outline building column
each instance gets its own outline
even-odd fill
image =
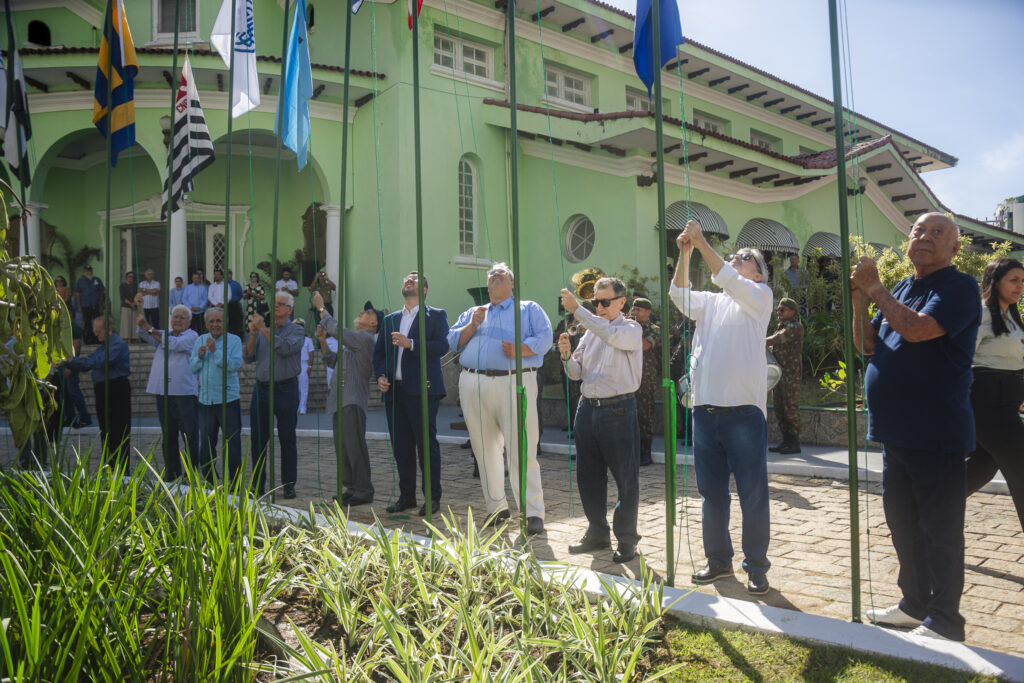
[[[190,281],[187,270],[187,226],[185,210],[182,208],[172,213],[170,228],[170,247],[168,276],[165,285],[167,292],[173,287],[175,277],[181,277],[187,285]]]
[[[339,204],[322,204],[321,208],[326,212],[326,242],[325,267],[328,275],[333,282],[340,287],[340,264],[338,258],[338,253],[341,235],[341,208]],[[336,308],[339,312],[341,308]]]
[[[49,206],[35,201],[29,200],[26,204],[28,213],[27,222],[27,243],[25,237],[25,228],[19,224],[19,251],[21,256],[34,255],[39,262],[41,257],[41,211]],[[11,207],[20,210],[20,205],[12,202]]]

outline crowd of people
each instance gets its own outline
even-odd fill
[[[294,499],[297,474],[296,422],[306,405],[301,383],[317,347],[330,373],[327,403],[342,457],[343,505],[367,505],[375,499],[365,435],[371,383],[381,392],[398,476],[399,494],[386,511],[439,512],[443,493],[436,421],[440,401],[446,394],[441,358],[458,353],[460,402],[486,505],[488,526],[511,518],[505,475],[529,536],[544,531],[545,501],[538,459],[540,414],[529,408],[519,431],[515,357],[520,356],[526,405],[536,406],[545,354],[560,356],[576,456],[578,491],[589,526],[569,553],[589,553],[616,546],[611,559],[627,563],[638,554],[639,467],[650,463],[660,376],[660,336],[648,298],[632,298],[620,278],[600,277],[588,302],[564,288],[558,304],[566,316],[555,329],[539,303],[519,299],[520,345],[516,348],[515,274],[500,262],[487,272],[488,303],[468,308],[450,325],[446,310],[429,306],[427,278],[413,271],[401,280],[402,309],[386,314],[368,302],[349,329],[333,316],[331,280],[320,271],[310,285],[315,344],[293,312],[299,287],[286,270],[275,286],[272,311],[264,304],[265,290],[254,272],[245,289],[218,270],[209,286],[198,271],[186,287],[176,278],[168,329],[160,329],[159,286],[150,270],[136,287],[131,272],[121,286],[122,324],[100,310],[104,285],[87,270],[71,292],[61,280],[57,288],[90,321],[85,341],[109,342],[109,361],[103,344],[59,368],[66,388],[78,372],[91,371],[108,462],[127,460],[131,401],[129,340],[135,337],[156,347],[145,393],[153,395],[164,430],[164,477],[174,480],[183,474],[180,452],[211,482],[216,481],[217,438],[227,441],[227,477],[242,476],[239,369],[253,363],[257,380],[251,398],[253,494],[265,493],[267,446],[275,434],[280,442],[282,496]],[[988,264],[981,287],[951,263],[960,245],[957,227],[947,216],[922,214],[911,231],[907,252],[915,272],[890,291],[882,285],[873,259],[861,256],[851,274],[855,343],[871,360],[865,375],[869,438],[884,445],[883,504],[899,564],[900,603],[867,612],[875,623],[917,627],[917,633],[962,641],[965,627],[958,608],[963,585],[965,500],[1002,470],[1024,527],[1024,425],[1017,414],[1024,396],[1024,327],[1017,304],[1024,289],[1024,265],[1007,257]],[[679,252],[668,297],[697,332],[680,336],[697,483],[702,502],[704,566],[693,573],[694,584],[708,584],[734,573],[730,530],[730,479],[734,480],[742,514],[741,544],[747,591],[758,596],[770,591],[768,452],[800,453],[798,393],[804,332],[796,299],[774,299],[763,254],[752,248],[722,258],[692,220],[676,239]],[[783,440],[769,449],[767,438],[768,349],[782,372],[772,400]],[[696,290],[689,280],[691,255],[697,249],[721,292]],[[611,526],[606,516],[609,473],[618,490]],[[525,452],[525,483],[520,482],[519,451]],[[582,334],[571,334],[566,321],[575,322]],[[417,469],[424,503],[417,502]],[[768,335],[773,310],[779,325]],[[427,430],[420,417],[426,402]]]

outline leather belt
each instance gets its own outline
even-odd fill
[[[282,380],[278,380],[274,382],[275,386],[280,386],[289,384],[292,382],[296,381],[296,376],[288,379]],[[259,386],[262,388],[269,388],[271,382],[259,382]]]
[[[628,394],[622,394],[609,397],[599,398],[584,398],[588,405],[595,407],[600,407],[615,404],[635,397],[635,394],[630,393]]]
[[[500,377],[514,375],[516,371],[514,369],[510,370],[493,370],[485,369],[481,370],[465,367],[463,367],[463,370],[476,374],[480,374],[489,377]],[[522,373],[536,372],[539,368],[523,368]]]

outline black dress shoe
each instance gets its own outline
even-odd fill
[[[544,530],[543,520],[539,517],[533,516],[527,517],[526,534],[529,535],[536,535],[542,533]]]
[[[350,504],[350,501],[353,496],[352,492],[346,491],[342,494],[340,501],[342,504],[346,505]]]
[[[431,514],[439,512],[440,508],[440,500],[434,500],[431,504]],[[422,517],[425,517],[427,513],[426,510],[426,503],[421,507],[418,514]]]
[[[695,584],[700,585],[709,584],[721,578],[733,575],[733,570],[731,566],[715,567],[709,564],[702,569],[696,572],[692,575],[692,579]]]
[[[611,547],[610,536],[599,536],[588,533],[582,537],[580,541],[569,546],[568,550],[570,554],[581,554]]]
[[[347,499],[343,501],[345,505],[352,506],[357,506],[371,504],[373,501],[373,499],[369,497],[364,497],[357,495],[350,495]]]
[[[399,512],[417,507],[415,498],[405,498],[401,497],[396,501],[386,507],[386,512],[391,513]]]
[[[625,563],[631,561],[637,554],[636,546],[630,543],[620,542],[616,550],[613,554],[613,561],[617,563]]]
[[[764,572],[749,572],[746,587],[748,593],[754,595],[763,595],[769,593],[770,585]]]
[[[510,519],[510,513],[508,509],[504,509],[496,512],[489,517],[485,523],[485,527],[498,527]]]
[[[296,499],[296,494],[294,484],[285,484],[283,488],[283,492],[282,497],[285,499]]]

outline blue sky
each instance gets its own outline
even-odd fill
[[[979,218],[990,218],[1001,199],[1024,194],[1024,0],[847,0],[853,85],[852,96],[856,111],[959,158],[957,167],[922,174],[924,179],[945,205],[955,212]],[[831,100],[832,90],[827,0],[678,0],[684,35]],[[605,0],[634,13],[636,0]],[[851,93],[844,91],[844,104],[849,105]]]

